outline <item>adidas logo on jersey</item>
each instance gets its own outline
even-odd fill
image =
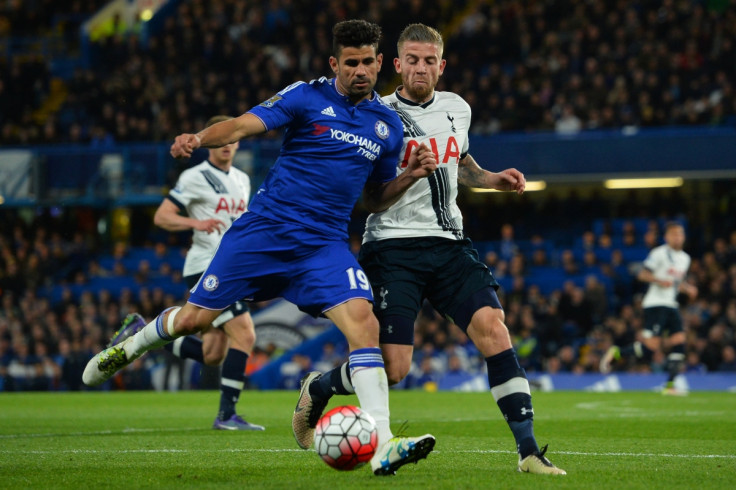
[[[332,106],[328,106],[328,107],[322,110],[321,113],[321,114],[333,117],[336,117],[336,113],[334,111]]]

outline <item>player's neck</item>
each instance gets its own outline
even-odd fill
[[[347,97],[354,105],[356,105],[364,100],[372,100],[374,96],[373,91],[368,94],[355,99],[345,93],[339,86],[338,82],[336,77],[334,85],[336,91],[339,95],[343,97]]]
[[[232,161],[230,161],[223,163],[218,162],[211,160],[208,159],[208,161],[211,165],[220,170],[226,173],[228,173],[230,170],[232,166]]]

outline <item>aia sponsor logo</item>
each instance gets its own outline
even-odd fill
[[[454,136],[450,136],[444,145],[442,153],[438,152],[439,148],[438,141],[434,138],[430,138],[429,141],[430,148],[437,158],[438,164],[448,164],[453,159],[453,163],[457,164],[459,162],[460,154],[460,148],[458,143]],[[402,158],[401,168],[405,168],[408,164],[408,160],[411,153],[420,143],[417,141],[412,139],[407,144],[403,159]]]
[[[219,213],[221,211],[234,216],[238,216],[246,211],[247,207],[245,201],[241,198],[238,203],[233,197],[229,201],[226,197],[221,197],[218,202],[215,213]]]

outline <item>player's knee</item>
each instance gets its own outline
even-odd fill
[[[201,329],[198,319],[197,311],[186,311],[183,309],[178,312],[175,318],[175,327],[177,334],[182,336],[187,335],[191,335],[199,332]]]
[[[248,315],[241,315],[226,323],[224,328],[230,340],[231,347],[241,350],[247,353],[251,352],[256,340],[256,336],[253,323]]]
[[[485,337],[495,338],[508,336],[508,329],[505,323],[505,312],[501,309],[488,307],[484,307],[475,312],[472,318],[469,328],[478,335]]]
[[[489,287],[477,291],[468,298],[458,307],[456,311],[451,312],[456,324],[466,333],[472,324],[480,331],[490,327],[490,320],[493,320],[495,324],[498,320],[503,326],[504,314],[502,307],[494,289]]]
[[[224,360],[225,356],[225,352],[216,351],[212,350],[208,352],[203,352],[203,360],[205,365],[210,366],[219,366]]]
[[[410,367],[410,363],[392,362],[384,358],[385,368],[388,381],[390,386],[397,384],[400,382],[408,375]]]

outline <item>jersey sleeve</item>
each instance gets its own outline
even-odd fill
[[[465,107],[466,111],[465,117],[467,118],[467,128],[469,129],[472,118],[472,110],[470,106],[467,102],[463,100],[463,103]],[[461,150],[460,159],[464,158],[469,152],[469,138],[466,133],[465,141]]]
[[[197,191],[198,183],[194,177],[195,175],[194,171],[185,171],[180,176],[174,188],[169,193],[167,197],[184,212],[191,203],[196,200],[200,193]]]
[[[309,95],[304,93],[309,84],[299,81],[285,88],[267,100],[247,111],[259,118],[264,124],[267,131],[272,130],[287,125],[297,117],[309,97]]]
[[[650,252],[646,258],[643,263],[643,267],[651,271],[656,271],[661,260],[661,256],[659,249],[655,249]]]
[[[403,127],[397,115],[396,120],[391,122],[388,140],[384,154],[376,160],[373,170],[368,179],[369,182],[380,183],[389,181],[396,177],[396,170],[400,157],[403,144]]]

